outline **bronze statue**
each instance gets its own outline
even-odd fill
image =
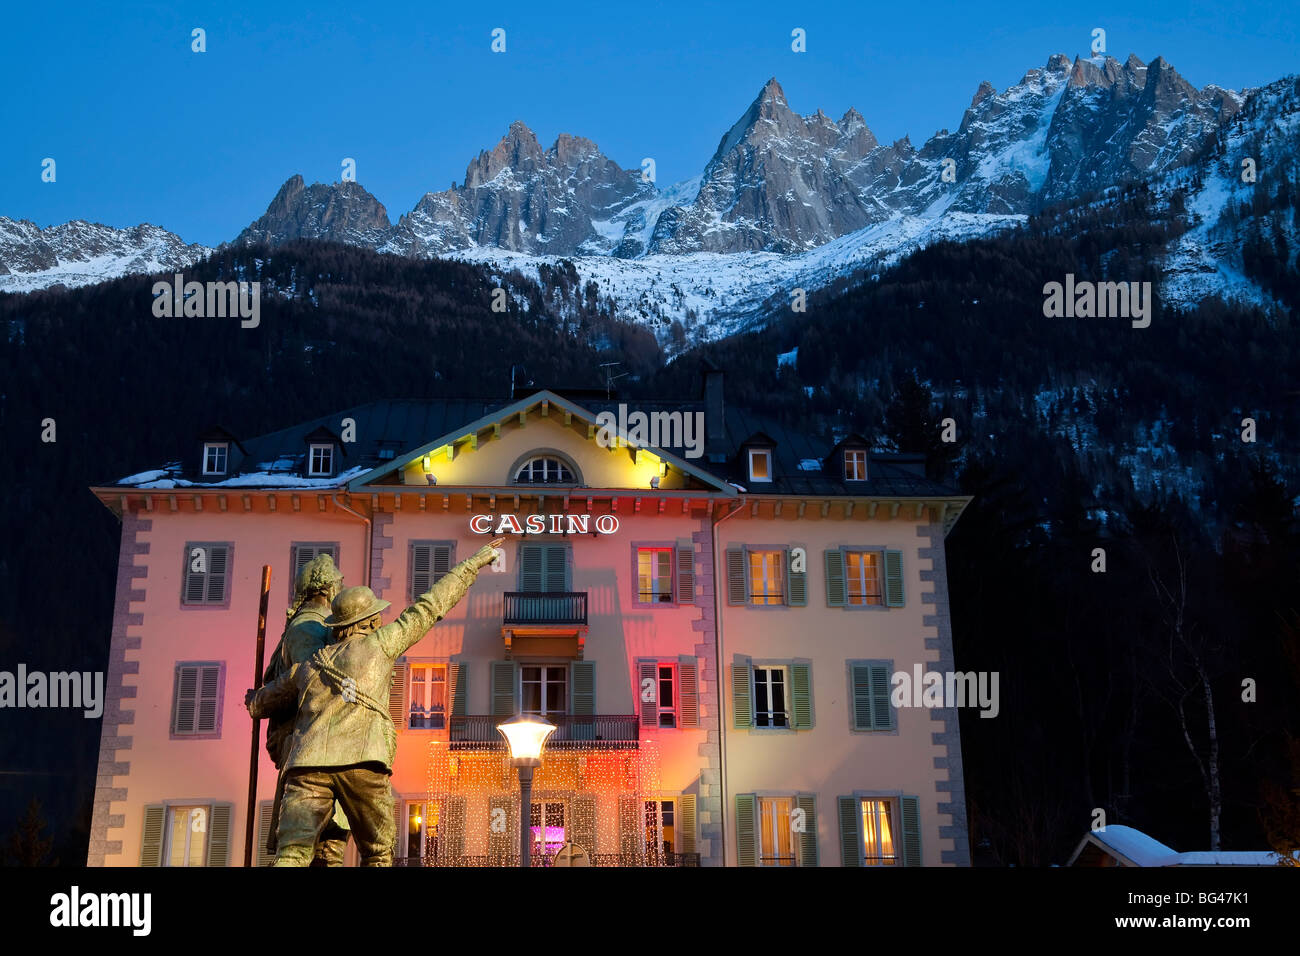
[[[293,666],[309,660],[315,652],[333,642],[333,631],[326,621],[333,600],[342,588],[343,578],[329,554],[319,554],[306,564],[295,581],[295,597],[287,612],[288,623],[265,671],[262,684],[270,684],[289,672]],[[286,766],[294,728],[293,712],[270,716],[265,748],[279,771],[266,850],[271,854],[277,853],[277,830],[282,804]],[[312,866],[342,866],[350,828],[345,815],[336,803],[333,819],[317,839]]]
[[[350,587],[336,596],[327,624],[334,628],[336,643],[317,650],[311,658],[257,691],[249,691],[245,703],[254,718],[297,711],[286,768],[283,807],[279,821],[276,866],[308,866],[316,839],[328,822],[336,799],[349,820],[364,866],[391,866],[396,835],[390,777],[396,749],[396,732],[386,704],[395,660],[424,636],[464,596],[482,568],[493,561],[501,541],[494,541],[454,567],[392,622],[383,626],[380,615],[389,605],[364,586]]]

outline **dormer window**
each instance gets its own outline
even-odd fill
[[[313,443],[309,446],[308,467],[308,477],[327,477],[334,474],[334,445],[327,443]]]
[[[867,451],[863,449],[845,449],[844,454],[844,481],[867,481]]]
[[[772,480],[772,453],[770,449],[751,448],[748,452],[749,468],[749,480],[754,481],[762,481],[766,482]]]
[[[205,442],[203,448],[203,456],[202,475],[207,476],[221,476],[227,473],[229,442]]]
[[[517,471],[514,478],[515,483],[534,484],[576,484],[573,471],[566,462],[555,456],[536,456],[526,461]]]

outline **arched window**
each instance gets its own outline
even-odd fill
[[[514,479],[516,483],[535,484],[576,484],[573,471],[569,465],[558,457],[543,455],[528,459],[517,471]]]

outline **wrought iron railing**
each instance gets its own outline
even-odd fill
[[[629,749],[638,747],[639,735],[639,723],[637,715],[547,715],[547,719],[556,724],[556,729],[547,740],[546,749]],[[483,715],[479,716],[454,716],[450,717],[449,746],[452,750],[502,749],[506,743],[496,728],[505,718]]]
[[[589,856],[590,866],[605,867],[700,867],[699,853],[662,853],[654,855],[616,854],[594,854]],[[435,861],[431,858],[411,857],[396,857],[393,862],[395,867],[518,867],[520,863],[518,855],[492,854],[479,855],[444,856]],[[539,854],[531,856],[530,867],[548,867],[554,865],[554,854]]]
[[[508,625],[564,625],[587,626],[587,592],[506,592],[504,598],[503,624]]]

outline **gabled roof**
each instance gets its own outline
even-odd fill
[[[1090,848],[1095,848],[1117,860],[1121,865],[1133,867],[1201,866],[1227,865],[1234,866],[1272,866],[1278,863],[1278,854],[1271,851],[1192,851],[1180,853],[1136,828],[1120,825],[1110,825],[1101,829],[1090,831],[1080,842],[1067,864],[1072,866]]]

